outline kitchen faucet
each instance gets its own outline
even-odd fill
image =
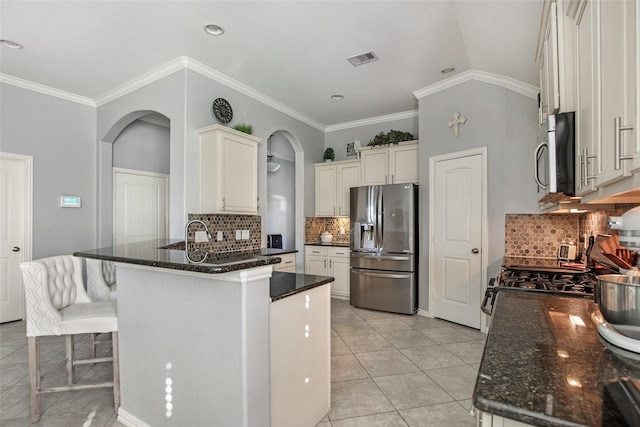
[[[212,237],[212,236],[207,226],[203,221],[199,220],[191,220],[186,223],[185,229],[185,254],[186,258],[190,263],[194,263],[196,264],[204,262],[209,254],[206,251],[204,256],[201,260],[197,261],[192,260],[189,256],[188,251],[188,241],[189,243],[188,234],[188,230],[190,225],[194,223],[198,223],[202,224],[205,229],[209,241]]]

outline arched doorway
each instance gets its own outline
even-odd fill
[[[98,238],[101,246],[168,237],[169,211],[170,136],[170,119],[158,112],[145,110],[129,113],[113,124],[100,143],[99,150],[99,202],[98,219],[99,229]]]
[[[283,234],[284,246],[288,249],[297,249],[296,260],[296,265],[298,272],[303,272],[304,268],[304,154],[302,146],[296,137],[286,130],[277,130],[271,133],[271,150],[275,160],[282,164],[276,172],[267,172],[267,204],[266,227],[263,227],[267,234]],[[269,154],[269,137],[267,141],[265,152]]]

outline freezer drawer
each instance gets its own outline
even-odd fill
[[[388,272],[351,268],[350,277],[350,303],[357,307],[398,313],[413,314],[417,311],[417,288],[415,278],[415,273],[405,272]]]
[[[390,254],[384,253],[380,254],[376,253],[351,252],[351,267],[353,268],[379,270],[397,271],[414,272],[414,254]]]

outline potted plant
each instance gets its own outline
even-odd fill
[[[253,125],[242,123],[240,123],[236,125],[232,128],[234,129],[244,133],[251,135],[253,131],[252,126]]]
[[[415,138],[411,133],[393,130],[389,131],[391,132],[386,133],[382,132],[377,135],[370,141],[369,146],[377,146],[382,145],[397,144],[400,142],[413,140]]]
[[[330,162],[334,160],[335,156],[334,150],[330,147],[329,147],[324,151],[323,158],[325,161],[326,162]]]

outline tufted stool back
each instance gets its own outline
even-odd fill
[[[27,336],[60,335],[60,323],[63,317],[58,311],[76,303],[86,303],[91,302],[84,289],[82,277],[82,264],[80,259],[69,255],[63,255],[27,262],[21,264],[26,300],[27,328]]]
[[[93,301],[98,301],[115,300],[117,292],[116,275],[116,268],[113,262],[96,259],[86,258],[87,286],[87,293]]]

